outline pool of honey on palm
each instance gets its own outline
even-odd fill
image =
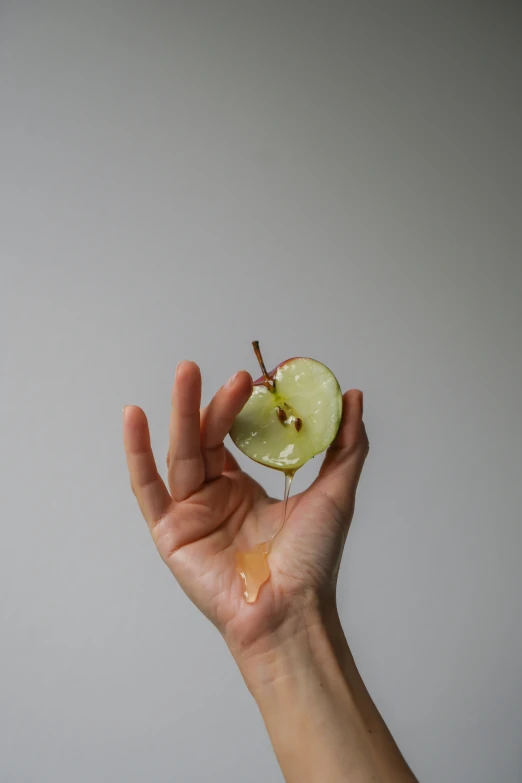
[[[251,603],[255,602],[261,588],[270,578],[270,571],[268,559],[272,543],[285,524],[288,498],[295,470],[284,471],[285,475],[285,486],[281,524],[271,538],[258,544],[252,550],[236,553],[236,569],[243,581],[243,595],[246,602]]]

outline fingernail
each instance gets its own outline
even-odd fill
[[[225,388],[230,389],[232,388],[240,372],[236,372],[234,375],[229,378],[225,385]]]

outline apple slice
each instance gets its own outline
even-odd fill
[[[240,414],[235,419],[230,434],[233,441],[240,450],[253,460],[270,467],[287,472],[294,472],[311,458],[325,450],[335,438],[341,421],[342,411],[342,394],[337,379],[325,365],[312,359],[299,357],[286,360],[268,374],[262,359],[257,341],[253,345],[264,375],[254,382],[253,392]]]

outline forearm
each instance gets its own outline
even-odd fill
[[[255,650],[238,657],[238,663],[247,684],[258,704],[287,783],[365,783],[369,781],[415,781],[372,701],[356,668],[335,611],[326,618],[317,614],[295,617],[277,631],[276,637]]]
[[[333,608],[326,622],[329,637],[345,679],[348,684],[362,718],[371,743],[382,778],[387,781],[402,781],[409,783],[415,783],[416,779],[407,764],[370,695],[358,670],[344,633],[336,609]]]

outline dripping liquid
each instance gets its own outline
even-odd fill
[[[281,520],[279,527],[269,539],[255,546],[253,550],[246,552],[237,552],[236,557],[236,568],[243,581],[243,593],[246,603],[253,603],[257,598],[260,588],[270,578],[270,571],[268,563],[268,557],[274,540],[281,531],[285,523],[288,499],[295,470],[284,471],[285,477],[285,487]]]

